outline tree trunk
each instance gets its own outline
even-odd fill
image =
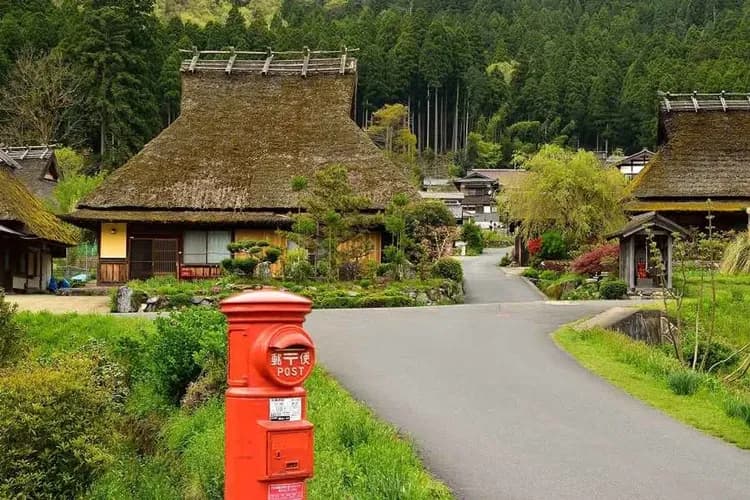
[[[430,112],[430,90],[428,86],[427,93],[427,105],[426,128],[426,148],[430,150],[430,117],[431,119]]]
[[[439,93],[437,86],[435,89],[434,113],[435,117],[434,122],[434,147],[436,155],[439,151],[438,135],[439,115],[438,99],[439,97],[438,93]]]
[[[456,92],[455,109],[453,125],[453,136],[452,149],[455,153],[458,149],[458,133],[459,117],[459,113],[458,109],[460,96],[460,86],[457,82],[456,88]]]

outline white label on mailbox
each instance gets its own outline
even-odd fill
[[[298,397],[293,398],[271,398],[269,401],[269,417],[271,421],[300,421],[302,414],[302,400]]]

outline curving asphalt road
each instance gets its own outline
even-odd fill
[[[468,296],[476,305],[406,309],[315,311],[306,324],[316,340],[320,361],[359,399],[364,400],[375,412],[413,437],[428,468],[452,487],[460,499],[750,499],[750,454],[679,423],[636,400],[583,369],[550,341],[549,334],[561,324],[608,309],[611,304],[596,302],[574,304],[548,303],[527,295],[532,292],[521,279],[507,277],[495,265],[499,259],[497,253],[465,260]]]

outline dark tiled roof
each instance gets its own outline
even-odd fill
[[[18,178],[37,196],[44,198],[50,198],[57,182],[56,178],[57,174],[54,164],[54,146],[33,146],[31,147],[0,147],[0,165],[5,165],[11,168],[12,173]],[[46,178],[48,173],[54,178]]]

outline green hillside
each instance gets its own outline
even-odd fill
[[[191,22],[202,26],[211,21],[224,22],[232,6],[232,0],[156,0],[155,9],[158,17],[163,18],[179,17],[184,22]],[[281,5],[282,0],[252,0],[240,9],[244,16],[249,20],[257,16],[262,18],[269,22],[271,17],[277,12]]]

